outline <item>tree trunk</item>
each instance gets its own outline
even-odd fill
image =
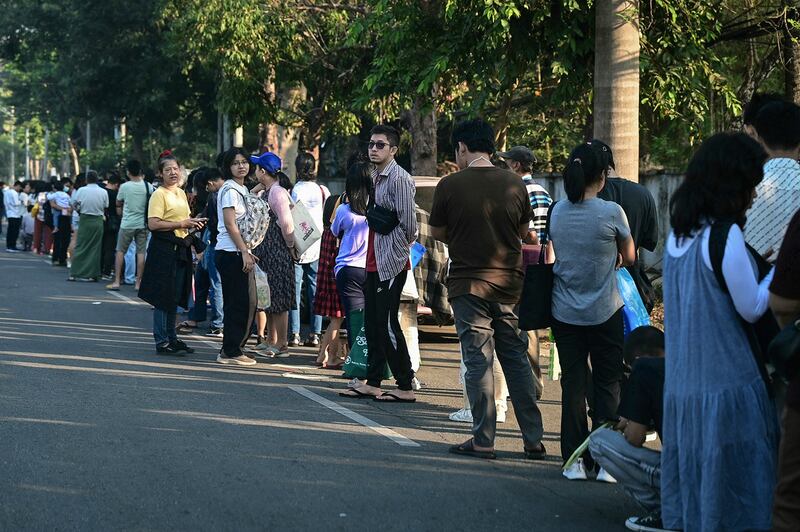
[[[80,160],[76,143],[71,137],[67,139],[68,144],[71,163],[72,167],[71,169],[73,178],[80,173]]]
[[[800,105],[800,43],[798,39],[797,31],[790,27],[790,21],[785,21],[783,29],[783,52],[785,65],[784,76],[785,98],[788,100]]]
[[[514,82],[507,86],[499,108],[497,119],[495,121],[495,146],[498,151],[505,151],[507,142],[508,131],[510,122],[510,114],[513,99],[519,80],[515,80]]]
[[[409,127],[412,139],[411,152],[411,174],[421,176],[437,176],[437,122],[434,102],[435,94],[435,88],[428,99],[420,94],[415,99],[408,115]]]
[[[617,173],[630,180],[638,181],[639,167],[639,57],[640,45],[639,36],[638,5],[636,0],[599,0],[595,5],[596,17],[593,132],[594,137],[607,143],[613,149]]]

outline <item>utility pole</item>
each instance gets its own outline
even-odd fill
[[[85,172],[87,176],[90,170],[90,166],[88,160],[88,154],[91,149],[91,124],[90,120],[87,120],[86,125],[86,139],[87,159]]]
[[[44,151],[44,157],[42,163],[42,168],[40,174],[40,179],[45,181],[48,174],[47,170],[48,164],[48,154],[50,135],[49,128],[45,128]]]
[[[10,176],[12,183],[15,181],[15,158],[16,153],[15,136],[15,119],[14,110],[12,107],[11,112],[11,146],[10,169]]]
[[[27,182],[30,178],[30,155],[29,132],[29,128],[25,127],[25,179]]]

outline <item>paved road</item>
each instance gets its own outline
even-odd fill
[[[541,464],[521,460],[521,443],[511,409],[497,441],[499,460],[489,462],[448,455],[447,447],[468,437],[467,426],[446,419],[460,403],[457,347],[451,329],[424,334],[422,380],[428,384],[414,405],[387,405],[343,399],[335,394],[344,384],[335,373],[311,367],[314,356],[308,348],[281,362],[240,369],[215,364],[216,341],[190,335],[187,340],[198,352],[184,359],[158,357],[153,353],[150,308],[137,300],[130,286],[115,295],[96,283],[67,283],[65,269],[53,268],[42,257],[0,253],[0,530],[354,530],[623,530],[624,519],[638,511],[619,487],[592,482],[572,483],[560,478],[558,451],[559,387],[548,381],[542,406],[545,417],[546,445],[554,458]]]

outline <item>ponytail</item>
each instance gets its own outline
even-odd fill
[[[571,153],[564,171],[564,186],[568,199],[572,203],[579,203],[584,200],[586,188],[600,181],[606,168],[604,164],[605,159],[599,148],[589,143],[578,145]]]

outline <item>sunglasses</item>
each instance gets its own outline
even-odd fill
[[[385,147],[390,146],[391,148],[391,144],[383,142],[384,141],[376,141],[378,142],[369,141],[368,145],[368,149],[378,148],[377,149],[382,151]]]

